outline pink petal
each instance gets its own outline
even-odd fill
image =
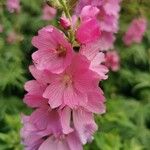
[[[52,136],[50,137],[45,141],[43,143],[40,147],[39,150],[69,150],[69,148],[66,142],[67,141],[60,141],[55,138],[55,137]]]
[[[65,104],[70,107],[73,108],[79,105],[80,105],[80,103],[88,101],[87,100],[87,96],[84,94],[83,94],[77,90],[72,87],[69,87],[65,89],[64,96],[64,104]]]
[[[37,95],[41,95],[45,89],[45,86],[44,86],[36,81],[37,80],[31,80],[27,82],[26,81],[24,88],[25,86],[25,90],[33,94]]]
[[[88,42],[93,42],[99,39],[101,34],[100,27],[98,21],[95,19],[89,19],[89,20],[82,22],[78,29],[77,28],[76,37],[78,41],[79,42],[83,44],[90,43]]]
[[[105,98],[103,95],[103,93],[89,93],[88,96],[88,102],[83,105],[83,107],[87,109],[87,110],[91,112],[100,114],[105,113],[106,110],[104,109],[106,109],[105,106],[104,102]]]
[[[81,12],[80,17],[82,21],[83,21],[93,18],[97,16],[99,12],[99,9],[96,7],[89,5],[88,5],[84,7]]]
[[[46,140],[45,140],[41,146],[40,146],[38,150],[57,150],[57,144],[54,137],[52,136],[50,137]]]
[[[105,57],[104,53],[101,52],[99,53],[95,56],[91,62],[90,69],[98,74],[101,81],[103,79],[104,80],[108,78],[109,77],[105,74],[107,74],[109,70],[108,69],[105,65],[101,64],[102,63],[106,62],[105,61]]]
[[[61,73],[65,68],[63,64],[64,63],[64,59],[62,58],[57,59],[57,55],[54,52],[50,51],[37,51],[33,53],[32,56],[33,59],[35,64],[39,70],[43,70],[45,69],[49,70],[53,73]]]
[[[29,69],[33,77],[39,82],[43,84],[45,84],[50,83],[52,74],[49,72],[45,70],[43,71],[42,69],[42,71],[37,69],[34,65],[29,66]]]
[[[63,99],[64,87],[61,83],[57,82],[53,82],[55,83],[52,83],[48,86],[43,94],[43,98],[44,97],[49,99],[49,103],[52,108],[55,108],[59,106],[63,103]]]
[[[74,130],[70,127],[71,117],[71,109],[68,107],[66,107],[62,110],[60,110],[60,114],[61,124],[63,129],[63,133],[66,134],[67,134],[73,131]]]
[[[30,120],[30,121],[36,125],[37,129],[42,130],[47,128],[48,122],[48,118],[47,120],[48,116],[48,112],[44,110],[46,110],[47,109],[40,108],[38,109],[32,113]]]
[[[24,98],[24,102],[30,107],[36,108],[37,107],[42,107],[40,106],[44,105],[48,103],[46,99],[45,99],[41,96],[36,95],[32,95],[28,93],[29,94],[26,94]]]
[[[70,148],[70,150],[83,150],[81,142],[79,138],[75,132],[71,132],[73,133],[70,133],[67,137],[68,144]]]
[[[92,138],[93,133],[97,130],[97,126],[95,122],[94,123],[94,119],[92,113],[86,112],[85,110],[79,109],[78,110],[74,110],[73,113],[73,119],[74,125],[76,129],[83,144],[87,144],[85,143],[91,141],[93,137]]]
[[[85,45],[82,45],[80,51],[81,54],[87,57],[88,60],[93,60],[93,58],[97,55],[100,50],[101,49],[99,45],[99,41],[97,41],[93,43],[89,43]]]

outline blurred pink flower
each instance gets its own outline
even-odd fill
[[[128,29],[123,38],[123,40],[126,45],[130,45],[135,42],[135,43],[139,43],[141,42],[147,27],[147,20],[144,18],[137,18],[139,19],[134,19],[131,23]]]
[[[0,23],[0,33],[4,32],[3,31],[3,27]]]
[[[106,53],[106,61],[105,65],[110,69],[113,71],[118,71],[120,67],[120,58],[117,52],[118,51],[109,51],[107,52]]]
[[[43,14],[42,19],[45,20],[49,20],[49,21],[53,19],[54,19],[55,15],[56,17],[57,10],[54,8],[47,5],[46,4],[43,8]]]
[[[12,13],[17,12],[17,14],[20,10],[20,0],[7,0],[7,8],[10,13]]]
[[[67,40],[67,39],[63,33],[54,27],[52,26],[48,26],[43,28],[38,32],[38,36],[33,37],[32,42],[33,45],[37,48],[38,48],[38,51],[34,52],[32,56],[34,62],[36,66],[39,70],[43,70],[46,69],[54,73],[59,73],[63,72],[68,65],[70,65],[72,59],[73,51],[71,45]]]
[[[13,31],[12,31],[8,33],[6,40],[9,44],[12,44],[16,42],[18,38],[18,35]]]

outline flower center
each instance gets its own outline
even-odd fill
[[[64,85],[67,87],[72,84],[72,77],[70,75],[66,74],[63,76],[63,80],[62,80]]]
[[[56,48],[57,54],[59,57],[65,57],[66,56],[66,52],[67,52],[66,48],[61,45],[58,45],[57,50]]]

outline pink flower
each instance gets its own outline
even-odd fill
[[[35,36],[32,41],[32,44],[39,49],[37,50],[39,51],[34,52],[32,56],[34,62],[36,66],[39,70],[43,70],[46,69],[54,73],[59,73],[63,72],[68,65],[70,65],[72,59],[73,51],[71,45],[67,40],[64,34],[53,26],[49,26],[45,27],[38,32],[38,36]]]
[[[85,56],[86,56],[87,59],[91,62],[90,65],[89,69],[93,71],[98,74],[100,80],[102,80],[107,79],[107,75],[106,75],[108,72],[108,70],[106,66],[102,64],[105,62],[105,56],[102,52],[98,52],[101,50],[100,47],[100,41],[98,41],[93,43],[89,43],[87,44],[82,46],[80,50],[80,53]]]
[[[0,23],[0,33],[4,32],[3,31],[3,27]]]
[[[118,51],[108,51],[106,54],[106,63],[105,63],[107,67],[111,69],[113,71],[118,71],[120,67],[120,58],[117,52]]]
[[[92,113],[96,113],[101,114],[105,112],[104,98],[103,93],[101,90],[95,90],[89,89],[89,91],[85,95],[83,90],[83,92],[78,91],[78,88],[82,91],[84,87],[85,86],[89,84],[85,82],[89,81],[88,80],[85,76],[89,74],[86,70],[85,73],[82,77],[79,77],[79,85],[81,80],[82,81],[81,83],[86,85],[80,87],[73,81],[76,86],[77,87],[67,87],[66,82],[67,84],[67,79],[65,82],[64,96],[62,96],[62,100],[67,100],[68,105],[76,100],[81,103],[81,107],[80,105],[75,105],[73,110],[65,105],[65,103],[58,109],[52,109],[49,105],[48,99],[47,99],[43,97],[43,94],[47,89],[51,91],[47,91],[53,93],[51,97],[53,104],[58,98],[59,94],[60,86],[54,88],[53,92],[47,88],[51,87],[49,86],[54,87],[54,82],[52,77],[53,75],[46,71],[42,71],[38,70],[33,66],[30,66],[30,70],[32,74],[36,79],[37,80],[33,80],[29,81],[25,84],[25,88],[28,93],[26,94],[24,99],[25,103],[27,103],[29,107],[37,108],[37,110],[31,115],[30,120],[31,123],[35,124],[35,125],[40,133],[44,133],[45,137],[45,133],[52,134],[56,134],[56,136],[59,132],[59,130],[62,126],[62,130],[61,132],[66,135],[71,133],[75,130],[80,139],[83,144],[92,140],[93,133],[97,130],[97,126],[94,121],[94,119]],[[55,129],[53,129],[53,126],[49,126],[52,125],[54,120],[49,120],[53,118],[54,116],[55,120],[57,117],[57,121],[56,123],[58,127]],[[77,64],[74,64],[72,69],[76,69],[81,62],[82,61],[76,58],[75,61],[76,59]],[[59,114],[59,118],[58,116],[56,112],[60,113]],[[83,78],[86,81],[82,82]],[[84,73],[84,66],[82,70]],[[86,102],[85,100],[81,98],[86,98]],[[47,85],[47,83],[50,83],[50,85]],[[58,121],[60,116],[60,122]],[[80,121],[80,120],[82,120],[82,125]],[[71,83],[70,80],[68,84]],[[61,82],[59,83],[63,86]],[[52,112],[52,117],[50,117]],[[53,83],[51,83],[52,79]],[[96,81],[91,81],[94,82]],[[66,93],[69,92],[71,93]],[[73,120],[70,119],[72,118]],[[56,131],[58,132],[53,132]]]
[[[21,133],[22,143],[25,147],[25,150],[34,150],[38,149],[40,145],[44,142],[44,139],[42,139],[42,135],[41,135],[37,132],[41,132],[39,131],[38,131],[36,127],[33,123],[28,120],[30,120],[30,116],[24,116],[23,114],[22,118],[22,122],[24,126],[23,127],[21,130]]]
[[[120,11],[120,4],[121,0],[103,0],[103,7],[107,14],[111,15],[118,16],[118,12]]]
[[[44,141],[39,148],[39,150],[83,150],[80,142],[75,132],[73,132],[69,134],[65,136],[66,135],[63,135],[59,137],[55,138],[57,137],[51,136]]]
[[[135,43],[139,43],[141,42],[147,27],[147,20],[144,18],[137,18],[139,19],[134,19],[131,23],[128,29],[123,38],[123,40],[126,45],[130,45],[135,42]]]
[[[63,130],[64,133],[67,134],[69,133],[71,128],[70,126],[72,125],[75,129],[76,130],[79,137],[82,143],[82,144],[86,144],[87,142],[91,142],[93,139],[93,133],[97,130],[97,126],[94,120],[93,114],[90,112],[89,112],[82,108],[74,109],[72,110],[68,107],[66,107],[60,111],[61,122]],[[71,113],[72,115],[72,119],[74,120],[71,120]]]
[[[40,108],[39,108],[32,113],[31,116],[23,116],[23,118],[22,118],[24,126],[21,131],[21,136],[23,140],[23,143],[27,148],[28,149],[34,150],[35,149],[31,147],[36,147],[40,146],[43,141],[44,141],[44,137],[46,137],[52,135],[57,136],[62,133],[61,132],[62,128],[61,127],[59,115],[57,111],[55,110],[51,110],[49,106],[47,105],[44,106]]]
[[[42,15],[43,20],[51,20],[55,17],[57,12],[56,9],[47,5],[46,4],[43,8],[43,17]]]
[[[13,31],[9,33],[8,34],[6,40],[9,44],[12,44],[16,42],[18,38],[18,35]]]
[[[118,30],[118,18],[120,16],[116,16],[118,17],[112,15],[109,15],[103,10],[102,9],[98,15],[98,19],[100,23],[100,26],[102,31],[116,33]]]
[[[10,13],[19,12],[20,10],[20,0],[7,0],[7,8]]]
[[[71,26],[71,22],[66,16],[62,16],[60,19],[60,25],[65,29],[69,29]]]
[[[106,66],[107,62],[103,51],[113,45],[114,38],[113,35],[117,27],[117,21],[115,20],[118,16],[118,13],[115,13],[119,7],[114,11],[109,11],[110,5],[106,5],[107,1],[103,0],[97,1],[98,0],[90,1],[85,0],[82,4],[81,10],[79,10],[79,14],[72,15],[71,22],[63,15],[60,20],[60,24],[66,29],[71,28],[75,34],[76,41],[71,45],[63,32],[52,26],[47,26],[38,31],[38,35],[32,38],[32,43],[38,50],[32,54],[34,65],[30,66],[29,69],[34,78],[34,79],[27,82],[24,87],[27,92],[24,98],[24,102],[30,107],[35,109],[31,115],[22,117],[23,127],[21,131],[22,142],[27,150],[83,150],[82,145],[93,140],[93,135],[98,129],[94,119],[94,113],[99,114],[105,113],[106,110],[105,105],[105,97],[103,96],[103,92],[99,87],[99,81],[107,79],[108,68]],[[72,46],[79,46],[79,52],[75,53]],[[114,1],[115,7],[119,5]],[[103,17],[99,19],[99,15]],[[114,66],[114,58],[113,60],[113,68]],[[113,0],[108,0],[113,3]],[[101,25],[102,27],[102,33],[101,30]]]
[[[88,19],[88,20],[81,22],[81,24],[77,30],[76,33],[76,37],[78,42],[82,44],[84,44],[96,41],[97,40],[100,38],[101,33],[100,29],[99,24],[96,19]]]
[[[25,150],[36,150],[34,149],[45,150],[49,149],[52,150],[74,150],[79,149],[77,150],[82,150],[82,145],[78,136],[76,132],[74,131],[66,135],[62,133],[62,130],[59,115],[57,110],[51,110],[50,107],[46,106],[43,107],[38,109],[34,112],[33,112],[31,116],[24,116],[22,117],[22,121],[24,125],[21,131],[21,133],[22,141],[25,146]]]
[[[110,49],[113,47],[113,43],[115,39],[114,36],[114,32],[115,34],[118,30],[118,21],[119,17],[120,5],[121,0],[80,0],[76,7],[75,12],[75,13],[78,17],[85,18],[94,18],[96,17],[99,23],[99,25],[101,32],[100,40],[99,40],[101,43],[101,49],[102,51]]]
[[[91,91],[95,92],[99,92],[98,83],[98,79],[95,73],[89,70],[89,65],[90,65],[88,61],[84,56],[76,55],[73,59],[71,65],[62,73],[57,75],[55,74],[51,76],[51,81],[49,85],[46,89],[43,95],[43,97],[49,99],[49,103],[52,108],[55,108],[61,106],[66,105],[72,108],[78,107],[79,106],[83,106],[87,103],[88,99],[87,94],[91,92]]]

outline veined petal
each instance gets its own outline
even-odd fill
[[[60,109],[60,113],[58,114],[60,114],[60,118],[63,131],[64,134],[67,134],[73,131],[74,130],[70,127],[71,119],[71,109],[68,107],[63,108],[61,111]]]
[[[43,97],[49,99],[49,103],[52,108],[55,108],[59,106],[63,103],[63,97],[64,89],[64,85],[59,82],[54,82],[52,83],[48,86],[43,94]]]
[[[92,136],[97,129],[97,126],[95,122],[94,121],[93,114],[89,112],[85,111],[86,110],[79,108],[81,109],[74,110],[73,113],[73,120],[75,128],[76,129],[81,140],[83,144],[87,144],[85,143],[88,142],[92,140],[93,136]]]

